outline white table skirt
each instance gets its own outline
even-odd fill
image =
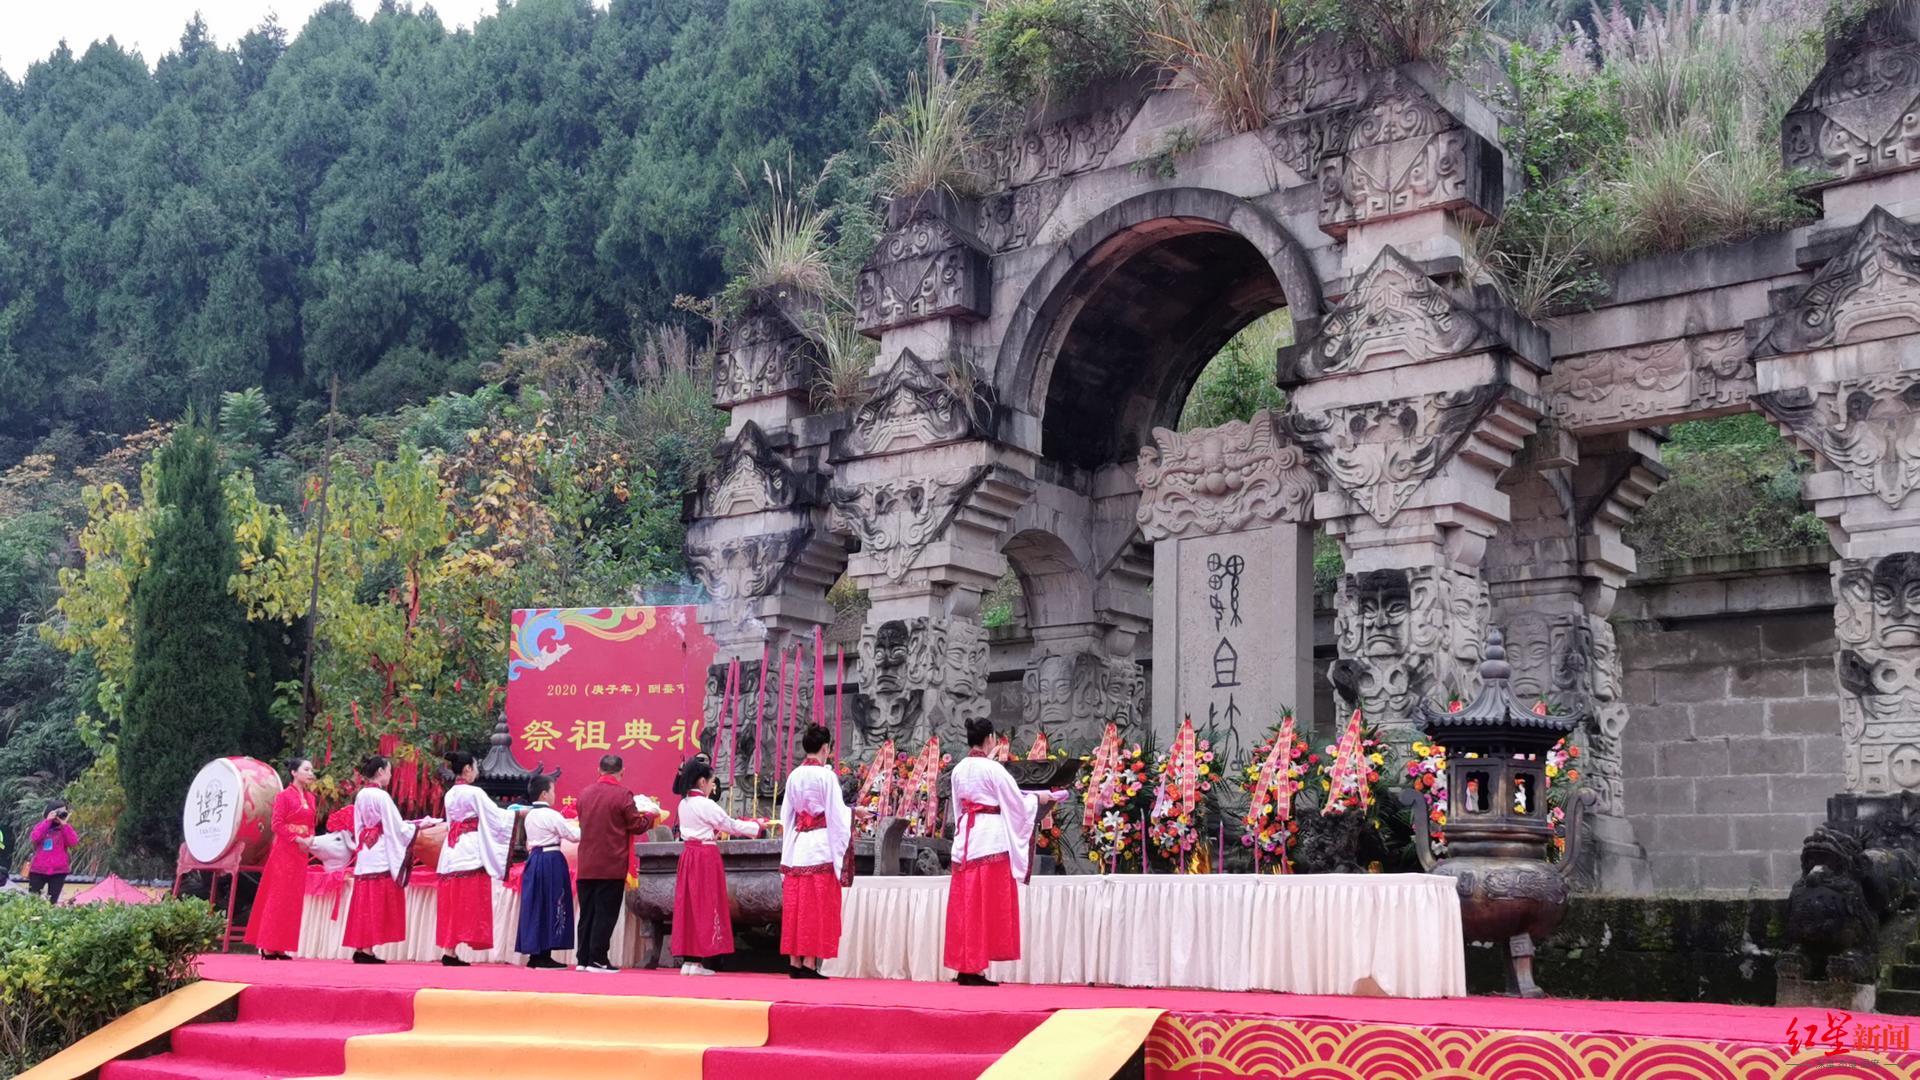
[[[1309,994],[1373,992],[1366,979],[1390,996],[1422,998],[1465,996],[1465,957],[1458,897],[1451,878],[1405,875],[1190,875],[1048,876],[1020,888],[1023,959],[990,965],[988,977],[1011,982],[1284,991]],[[858,879],[844,894],[841,956],[823,967],[828,975],[933,981],[954,977],[941,963],[948,881],[945,877],[875,877]]]
[[[349,959],[353,951],[342,944],[352,889],[350,880],[338,895],[338,919],[334,919],[335,895],[308,894],[305,898],[299,946],[294,955],[305,958]],[[437,961],[443,953],[436,943],[437,889],[431,885],[410,885],[406,890],[406,940],[377,947],[374,955],[389,961]],[[459,955],[470,961],[523,964],[527,958],[514,950],[518,921],[519,894],[497,881],[493,882],[494,948],[485,955],[463,946]],[[622,904],[608,953],[619,963],[626,954],[626,939],[631,920]],[[572,949],[552,953],[555,959],[571,965]]]

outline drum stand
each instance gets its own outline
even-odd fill
[[[181,881],[189,872],[202,871],[210,873],[209,903],[217,905],[220,879],[225,874],[229,883],[225,912],[225,926],[221,939],[221,952],[229,952],[232,943],[242,940],[246,929],[244,925],[236,927],[234,923],[234,908],[236,903],[239,879],[242,873],[260,873],[262,866],[241,866],[241,850],[237,847],[227,856],[212,862],[203,862],[194,858],[184,843],[179,848],[171,895],[176,899],[180,895]]]

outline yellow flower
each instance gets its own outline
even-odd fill
[[[1368,758],[1375,766],[1384,764],[1383,756],[1379,753],[1368,754]]]
[[[1551,764],[1545,767],[1545,774],[1549,777],[1554,777],[1559,775],[1559,771],[1557,767]]]

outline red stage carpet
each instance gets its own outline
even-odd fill
[[[800,981],[752,974],[689,979],[674,972],[575,973],[488,965],[460,970],[412,963],[370,967],[322,961],[264,962],[248,956],[210,956],[201,965],[207,978],[252,984],[241,996],[239,1020],[190,1025],[174,1032],[172,1052],[142,1061],[116,1061],[101,1073],[105,1080],[391,1075],[350,1068],[349,1037],[409,1029],[417,990],[520,991],[546,1002],[574,1000],[561,995],[609,995],[767,1003],[764,1037],[712,1044],[697,1054],[701,1076],[757,1079],[820,1076],[925,1080],[978,1076],[1056,1010],[1140,1007],[1166,1009],[1145,1040],[1147,1076],[1164,1080],[1236,1076],[1339,1078],[1523,1078],[1527,1080],[1739,1080],[1877,1077],[1920,1079],[1920,1053],[1853,1048],[1871,1024],[1904,1030],[1905,1018],[1855,1016],[1842,1039],[1847,1052],[1829,1056],[1825,1045],[1795,1052],[1788,1047],[1789,1025],[1816,1023],[1827,1038],[1827,1018],[1812,1011],[1684,1004],[1460,999],[1437,1001],[1011,985],[989,990],[942,984],[868,981]],[[445,1076],[478,1076],[471,1058],[449,1064]]]

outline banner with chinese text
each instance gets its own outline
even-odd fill
[[[610,752],[624,757],[626,787],[675,807],[670,782],[682,761],[698,752],[704,713],[705,674],[717,649],[689,606],[517,610],[513,613],[506,704],[513,755],[521,767],[563,771],[557,785],[557,806],[571,806],[585,786],[596,781],[600,757]]]

